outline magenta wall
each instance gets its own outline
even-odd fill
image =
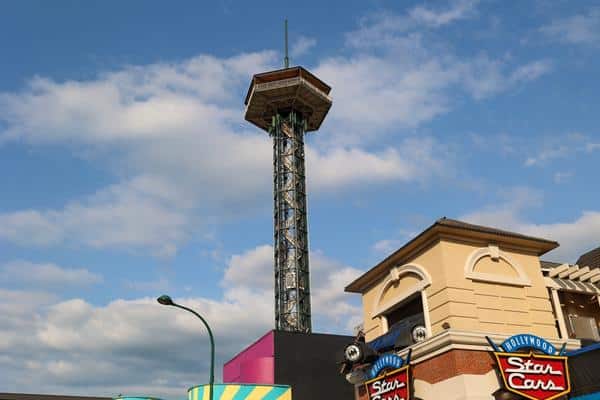
[[[223,368],[223,383],[243,383],[266,384],[274,384],[274,332],[270,331],[226,363]]]

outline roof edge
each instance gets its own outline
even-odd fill
[[[551,240],[524,235],[515,232],[505,231],[494,228],[471,224],[443,217],[435,222],[404,245],[349,284],[344,288],[345,292],[354,293],[361,293],[375,280],[386,272],[392,263],[400,258],[408,256],[416,250],[423,248],[435,240],[439,239],[442,234],[449,234],[464,238],[476,238],[476,235],[481,236],[488,236],[490,240],[506,244],[508,243],[517,245],[521,247],[528,247],[535,251],[538,257],[558,247],[559,243]]]

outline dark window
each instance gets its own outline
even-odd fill
[[[596,341],[600,341],[600,308],[597,297],[594,295],[559,291],[559,297],[560,303],[567,327],[569,337],[580,339],[591,339]]]
[[[413,320],[419,318],[415,316],[420,315],[421,319],[421,324],[424,324],[423,317],[423,312],[421,295],[419,292],[414,298],[410,300],[406,303],[393,310],[389,313],[386,316],[388,322],[388,326],[390,331],[395,324],[400,323],[410,318]]]

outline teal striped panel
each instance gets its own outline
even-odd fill
[[[290,389],[287,387],[273,387],[273,389],[265,396],[264,396],[263,400],[276,400],[287,391]]]
[[[204,395],[204,387],[199,387],[195,390],[197,390],[198,395],[197,399],[195,398],[192,400],[202,400]]]
[[[255,386],[243,385],[235,395],[232,400],[245,400],[252,391],[254,390]]]
[[[223,393],[228,385],[214,385],[213,390],[213,395],[214,399],[221,399]],[[206,386],[206,390],[210,390],[209,386]]]

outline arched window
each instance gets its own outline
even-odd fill
[[[387,333],[394,324],[401,324],[406,320],[422,318],[422,322],[425,326],[427,330],[427,335],[431,336],[431,330],[427,298],[424,290],[431,284],[431,277],[424,268],[416,264],[407,264],[402,266],[392,268],[389,273],[376,296],[376,300],[372,314],[374,318],[379,318],[381,323],[382,333]]]

